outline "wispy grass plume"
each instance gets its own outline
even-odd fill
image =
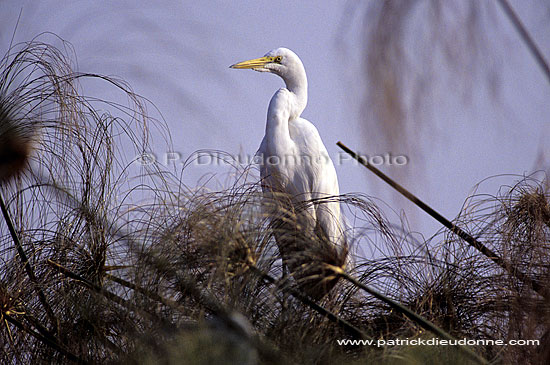
[[[359,288],[366,286],[413,311],[454,338],[487,339],[548,339],[549,326],[547,300],[525,287],[512,276],[453,235],[441,232],[427,240],[417,238],[399,219],[385,217],[375,200],[359,193],[326,198],[314,204],[338,201],[350,219],[349,238],[352,258],[344,270],[355,280],[338,280],[344,265],[330,265],[321,241],[306,234],[295,237],[312,250],[297,252],[301,275],[290,275],[283,270],[280,252],[274,237],[277,229],[288,229],[272,225],[273,218],[292,218],[296,212],[284,211],[277,217],[265,206],[281,204],[264,196],[254,167],[235,165],[233,177],[221,190],[185,186],[180,179],[181,174],[139,157],[149,150],[150,128],[165,130],[162,122],[147,115],[148,101],[134,94],[123,82],[98,75],[74,73],[69,45],[53,38],[65,51],[37,39],[11,48],[1,63],[2,96],[3,126],[31,131],[33,141],[22,170],[3,179],[0,190],[8,212],[0,224],[0,337],[4,345],[0,354],[1,363],[204,363],[263,364],[384,363],[446,360],[464,364],[471,360],[455,348],[339,345],[337,339],[432,338],[419,321]],[[472,197],[457,222],[488,244],[516,268],[548,283],[549,197],[546,182],[520,178],[519,184],[495,197]],[[479,356],[503,363],[524,359],[547,359],[542,347],[472,347]],[[127,104],[104,101],[82,93],[83,80],[96,80],[119,90]],[[313,283],[330,286],[327,295],[313,299],[303,288]]]

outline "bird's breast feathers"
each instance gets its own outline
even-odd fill
[[[273,96],[270,101],[268,109],[268,118],[277,118],[281,120],[286,120],[288,121],[290,117],[289,112],[291,108],[290,101],[291,92],[285,88],[280,88]]]
[[[261,174],[267,184],[271,185],[272,189],[301,194],[305,192],[334,193],[333,187],[336,177],[335,169],[332,162],[315,126],[304,118],[299,118],[289,122],[289,132],[290,142],[284,146],[274,143],[265,137],[257,153],[261,167]],[[331,189],[326,188],[327,182]]]

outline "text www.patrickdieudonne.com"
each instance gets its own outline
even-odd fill
[[[360,340],[352,339],[340,339],[336,340],[338,345],[345,346],[374,346],[378,347],[391,346],[455,346],[459,345],[464,346],[489,346],[493,345],[502,346],[537,346],[540,344],[540,340],[534,340],[512,339],[507,341],[498,339],[469,339],[465,338],[452,340],[435,338],[426,339],[420,338],[409,339],[408,337],[404,339],[364,339]]]

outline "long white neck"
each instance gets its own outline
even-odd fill
[[[289,111],[289,120],[291,121],[298,118],[301,114],[307,105],[308,93],[307,89],[308,89],[307,79],[305,71],[302,64],[298,64],[295,71],[290,74],[286,74],[280,75],[283,79],[285,81],[286,87],[292,94],[292,98],[291,107]]]
[[[299,59],[290,72],[276,72],[284,81],[286,85],[286,89],[281,89],[275,93],[270,102],[266,127],[266,135],[268,143],[267,149],[270,153],[283,155],[292,149],[293,142],[289,132],[289,123],[299,118],[306,106],[307,102],[307,80],[304,68]]]

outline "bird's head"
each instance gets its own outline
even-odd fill
[[[231,65],[230,68],[241,69],[252,69],[259,72],[268,72],[276,74],[285,79],[296,76],[296,75],[301,73],[305,74],[304,66],[298,56],[292,51],[286,48],[278,48],[270,51],[262,57],[241,62]]]

